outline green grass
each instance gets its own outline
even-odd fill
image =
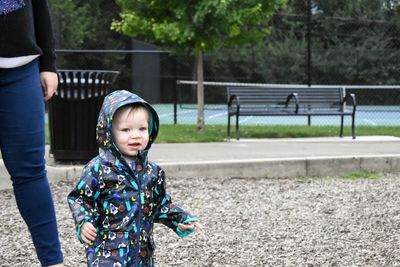
[[[50,138],[49,127],[47,123],[45,127],[46,133],[45,139],[46,137],[45,141],[46,139],[46,144],[50,144]]]
[[[384,177],[385,176],[381,173],[377,172],[363,171],[359,171],[361,172],[354,172],[344,175],[339,176],[339,178],[352,180],[359,179],[380,179]]]
[[[310,127],[306,126],[242,126],[240,129],[240,138],[288,138],[311,137],[335,137],[339,135],[339,127],[335,126],[314,126]],[[201,132],[197,132],[195,125],[161,125],[159,135],[157,139],[157,143],[193,142],[222,142],[226,137],[226,125],[212,125],[206,126],[205,130]],[[356,128],[356,136],[383,135],[396,136],[400,136],[400,127],[366,126],[360,126]],[[344,136],[351,136],[351,127],[345,127],[344,132]],[[234,130],[231,133],[231,138],[234,138]]]
[[[240,138],[288,138],[311,137],[335,137],[339,135],[339,126],[285,126],[276,125],[272,126],[240,126]],[[205,130],[200,132],[196,130],[196,125],[185,125],[180,124],[176,125],[161,125],[159,134],[156,143],[172,143],[195,142],[221,142],[225,140],[226,136],[226,125],[206,125]],[[382,135],[395,136],[400,136],[400,126],[358,126],[356,129],[356,136]],[[351,136],[351,127],[344,127],[344,136]],[[49,131],[47,128],[46,133],[46,143],[49,144]],[[231,129],[231,138],[234,138],[234,128]]]
[[[322,179],[320,178],[327,179],[343,179],[348,180],[367,179],[372,179],[370,180],[378,179],[382,179],[384,176],[384,174],[379,172],[369,171],[356,171],[358,172],[353,172],[337,176],[300,176],[296,178],[301,179],[306,179],[304,180],[313,179]]]

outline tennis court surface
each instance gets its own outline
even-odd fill
[[[400,126],[400,106],[357,106],[356,117],[356,126],[364,125],[367,126]],[[307,125],[307,116],[241,116],[239,120],[240,125]],[[227,105],[220,104],[222,105],[205,105],[205,120],[206,124],[227,124]],[[197,117],[197,110],[195,104],[183,104],[177,106],[177,120],[178,124],[195,124]],[[154,106],[158,113],[162,124],[172,124],[174,121],[174,111],[173,104],[155,104]],[[329,125],[335,126],[340,124],[340,116],[312,116],[311,120],[311,124],[316,126]],[[351,119],[348,115],[345,119],[345,125],[351,125]]]

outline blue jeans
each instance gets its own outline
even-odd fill
[[[44,103],[42,90],[39,77],[38,60],[34,61],[28,64],[14,69],[0,69],[0,147],[5,165],[11,177],[18,208],[29,229],[37,255],[42,266],[47,266],[64,262],[59,240],[54,206],[45,168],[45,150]]]

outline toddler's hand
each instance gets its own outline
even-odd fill
[[[200,230],[202,229],[202,225],[198,222],[190,222],[186,224],[179,223],[178,226],[181,231],[190,230],[194,230],[192,229],[198,228]]]
[[[81,230],[81,237],[84,242],[88,244],[91,244],[93,240],[94,240],[97,235],[95,227],[90,222],[86,222],[82,225]]]

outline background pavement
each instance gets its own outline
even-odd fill
[[[358,137],[354,141],[349,137],[274,139],[250,139],[232,140],[228,142],[202,143],[154,144],[149,154],[149,159],[159,164],[165,171],[168,176],[179,177],[261,177],[269,177],[280,178],[304,176],[331,176],[360,171],[400,172],[400,138],[388,136],[369,136],[367,137]],[[83,165],[72,165],[56,163],[50,156],[46,154],[48,175],[50,182],[65,179],[76,179],[80,176]],[[11,183],[3,162],[0,159],[0,190],[11,188]]]

